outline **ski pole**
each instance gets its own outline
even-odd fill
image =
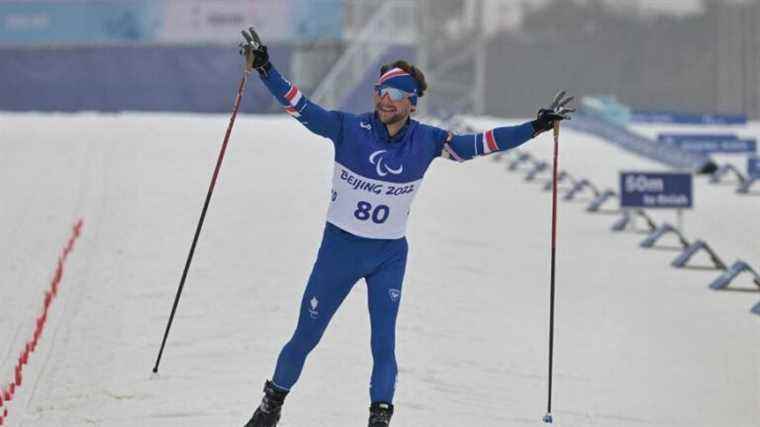
[[[221,148],[198,223],[196,229],[177,292],[174,301],[154,368],[152,373],[157,373],[167,339],[176,311],[187,276],[201,230],[210,201],[222,163],[234,122],[238,112],[250,71],[245,70],[239,85],[232,113]]]
[[[546,423],[552,423],[553,419],[551,414],[552,394],[553,358],[554,330],[555,283],[556,236],[557,216],[557,182],[558,160],[559,130],[559,121],[554,121],[553,133],[554,145],[553,168],[552,220],[551,247],[551,262],[550,285],[550,316],[549,339],[548,385],[547,413],[542,420]]]

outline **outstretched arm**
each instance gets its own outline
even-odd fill
[[[443,145],[441,156],[445,158],[457,161],[462,161],[469,160],[478,156],[511,149],[523,144],[532,138],[535,133],[531,122],[516,126],[500,127],[476,134],[472,134],[456,135],[449,133]]]
[[[342,114],[335,111],[328,111],[305,97],[298,88],[279,73],[270,63],[266,70],[266,75],[261,73],[261,79],[272,94],[284,108],[286,112],[296,119],[312,132],[338,142],[342,123]]]
[[[521,145],[537,135],[554,127],[554,122],[569,119],[574,109],[566,107],[573,99],[573,97],[565,98],[566,92],[562,91],[557,94],[549,107],[540,109],[537,115],[537,119],[517,126],[498,127],[479,134],[455,135],[448,133],[442,147],[441,156],[452,160],[461,161],[468,160],[480,155],[490,154],[495,152],[509,150]]]
[[[340,138],[342,119],[342,113],[335,111],[328,111],[307,99],[296,86],[279,73],[270,62],[266,46],[262,44],[256,32],[250,27],[250,33],[242,32],[246,41],[241,44],[241,53],[246,57],[246,66],[248,70],[256,70],[259,74],[263,83],[288,113],[295,118],[311,131],[321,136],[328,138],[337,143]]]

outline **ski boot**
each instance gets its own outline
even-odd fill
[[[250,421],[244,427],[276,427],[281,415],[281,408],[288,392],[277,389],[271,381],[266,381],[264,389],[265,394],[260,405],[254,413]]]
[[[393,413],[394,407],[392,404],[384,402],[373,402],[370,407],[370,411],[369,422],[368,427],[388,427]]]

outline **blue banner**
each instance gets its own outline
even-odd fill
[[[715,153],[755,153],[757,144],[755,139],[741,139],[733,134],[690,134],[664,133],[658,135],[658,141],[664,143],[676,145],[686,151],[708,154]]]
[[[588,133],[604,139],[626,150],[660,162],[675,168],[697,171],[702,170],[711,163],[709,157],[701,153],[688,152],[670,144],[662,144],[652,139],[646,138],[629,130],[623,126],[582,106],[574,116],[572,120],[563,125],[575,130]]]
[[[693,133],[662,133],[658,135],[658,141],[668,143],[685,141],[735,141],[739,139],[736,134],[715,134]]]
[[[0,45],[93,45],[115,43],[170,44],[194,45],[211,43],[235,46],[239,42],[241,29],[253,25],[268,43],[286,41],[338,40],[342,38],[345,18],[346,0],[99,0],[60,0],[18,1],[0,0]]]
[[[748,158],[748,164],[747,171],[750,178],[760,179],[760,158]]]
[[[634,110],[631,115],[631,121],[635,122],[654,123],[694,124],[701,125],[742,125],[747,123],[747,116],[743,114],[705,114],[683,113],[663,111],[652,111]]]
[[[636,172],[621,172],[620,181],[621,207],[632,208],[663,208],[680,209],[693,207],[692,175],[684,173],[658,173]]]
[[[86,44],[122,42],[138,42],[153,39],[159,20],[154,7],[155,3],[148,0],[114,1],[105,0],[96,2],[76,1],[14,1],[0,3],[0,44],[31,45],[48,44]]]
[[[228,114],[234,100],[236,80],[240,79],[241,61],[237,51],[227,46],[162,46],[142,45],[116,49],[107,45],[57,49],[45,49],[43,53],[23,47],[0,49],[0,110],[21,111],[179,111]],[[248,84],[245,101],[241,104],[241,113],[281,113],[282,109],[263,84]],[[269,43],[270,57],[280,70],[288,71],[291,67],[293,47],[287,44]],[[19,72],[19,70],[45,70],[32,72]],[[0,135],[4,125],[0,119]],[[6,142],[0,137],[0,144]]]

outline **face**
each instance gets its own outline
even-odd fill
[[[387,125],[406,121],[410,114],[415,111],[415,107],[411,103],[411,102],[407,97],[399,101],[392,101],[388,95],[380,96],[377,91],[373,90],[373,100],[376,111],[380,121]]]

